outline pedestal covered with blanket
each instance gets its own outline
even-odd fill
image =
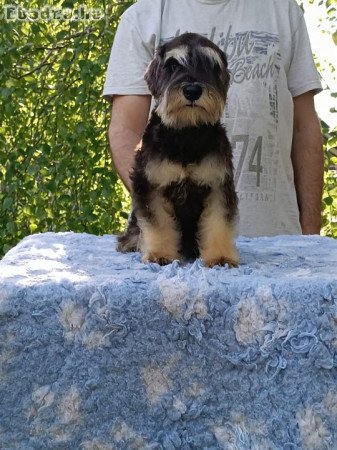
[[[328,238],[299,236],[249,239],[238,238],[238,246],[242,263],[238,269],[223,267],[205,268],[200,260],[182,265],[176,262],[164,267],[153,264],[142,264],[140,254],[115,253],[115,237],[68,233],[47,233],[26,238],[0,261],[0,330],[1,334],[0,411],[0,449],[102,449],[241,449],[336,449],[337,444],[337,241]]]

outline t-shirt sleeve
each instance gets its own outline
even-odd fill
[[[293,33],[292,40],[292,57],[290,67],[288,73],[288,87],[293,97],[295,97],[309,91],[313,91],[316,94],[322,91],[322,87],[318,73],[314,62],[309,38],[303,14],[301,13],[298,18],[296,28]]]
[[[110,55],[103,93],[103,97],[108,101],[112,100],[113,95],[143,95],[150,94],[146,83],[144,77],[147,67],[153,57],[154,51],[150,46],[144,43],[136,27],[126,16],[122,16],[121,21],[116,32]]]

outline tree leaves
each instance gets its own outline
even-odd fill
[[[36,232],[70,230],[101,234],[115,232],[121,228],[125,221],[120,209],[128,207],[127,196],[112,168],[107,136],[110,107],[101,97],[105,76],[108,57],[119,17],[129,4],[113,2],[109,6],[105,19],[98,21],[39,21],[33,22],[0,20],[3,31],[0,36],[0,249],[0,256],[25,235]],[[53,7],[77,8],[78,1],[54,2]],[[89,8],[102,8],[102,2],[92,1],[85,4]],[[32,1],[29,8],[44,7],[46,2]]]

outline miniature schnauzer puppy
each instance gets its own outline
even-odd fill
[[[225,54],[212,42],[206,38],[194,33],[186,33],[157,48],[155,57],[148,67],[145,77],[156,104],[143,136],[141,149],[136,152],[133,170],[131,174],[133,209],[126,232],[118,238],[117,251],[141,251],[144,262],[155,262],[163,265],[184,258],[194,258],[201,256],[206,266],[222,265],[237,266],[239,259],[235,244],[235,226],[238,206],[233,177],[232,151],[224,128],[220,121],[224,109],[230,78]]]

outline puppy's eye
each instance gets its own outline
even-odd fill
[[[180,66],[180,65],[177,60],[173,58],[169,58],[166,62],[165,61],[164,68],[168,70],[172,73],[177,70]]]

